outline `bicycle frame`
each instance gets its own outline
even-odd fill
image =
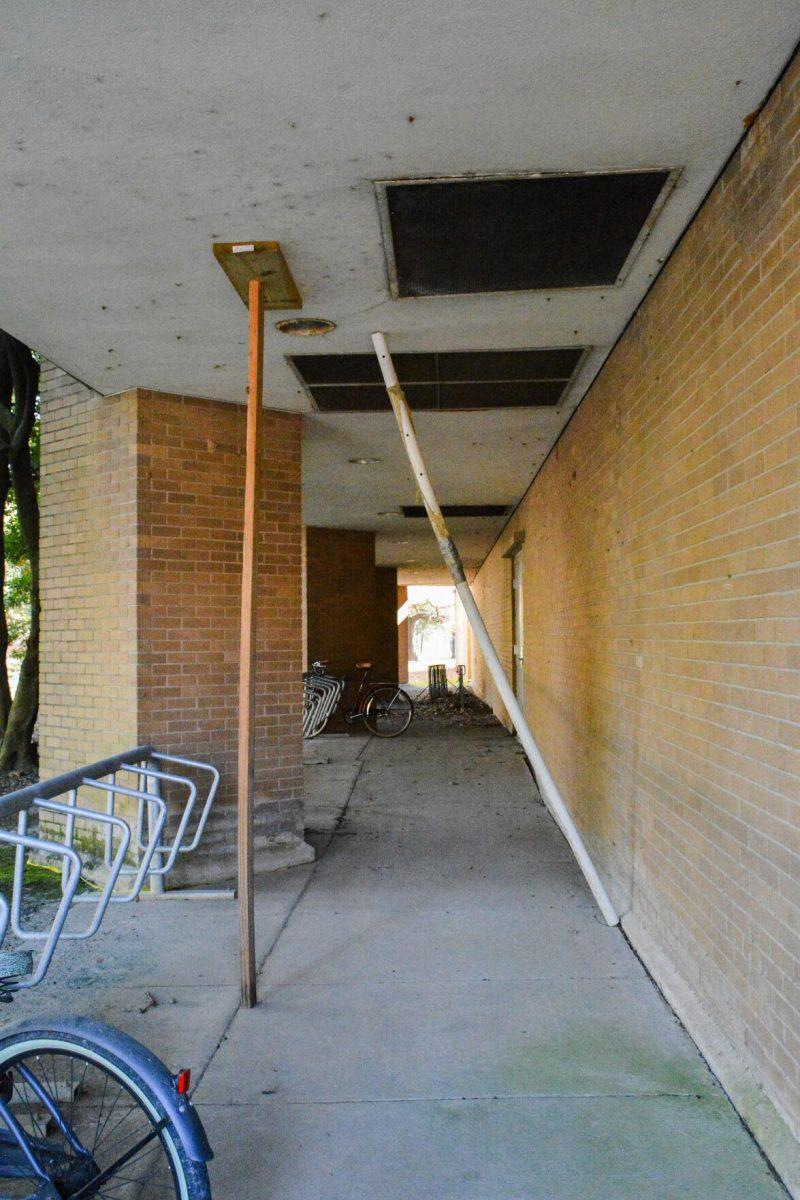
[[[365,705],[363,702],[369,693],[369,688],[374,688],[377,684],[369,682],[369,674],[372,670],[372,667],[364,667],[361,673],[361,678],[359,681],[359,690],[357,690],[353,703],[344,715],[344,720],[349,721],[351,726],[356,721],[361,721],[365,712]]]
[[[328,675],[323,662],[313,662],[311,670],[303,673],[304,707],[302,731],[305,739],[316,737],[324,728],[344,697],[350,677]],[[396,688],[395,696],[390,703],[390,708],[403,690],[399,684],[370,680],[371,666],[359,667],[361,674],[355,696],[343,714],[344,719],[349,725],[367,719],[369,701],[376,689],[383,687]]]

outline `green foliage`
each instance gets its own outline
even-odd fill
[[[448,624],[448,615],[446,611],[441,609],[430,600],[426,599],[409,605],[408,612],[409,619],[412,620],[425,631]]]
[[[26,901],[60,900],[62,893],[62,873],[61,866],[32,861],[28,859],[25,864],[24,887]],[[9,845],[1,845],[0,850],[0,891],[6,896],[10,896],[14,878],[15,866],[15,848]],[[91,881],[81,878],[77,889],[80,894],[98,890]]]

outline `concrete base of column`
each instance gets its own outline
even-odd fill
[[[278,799],[256,798],[254,816],[255,825],[254,852],[255,873],[262,873],[312,862],[315,856],[314,849],[304,839],[302,799]],[[168,887],[207,886],[233,882],[232,869],[236,861],[237,821],[235,806],[225,805],[213,813],[198,850],[180,857],[169,878]]]

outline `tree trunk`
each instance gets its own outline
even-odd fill
[[[38,712],[39,674],[39,510],[35,476],[30,449],[30,437],[35,417],[35,405],[39,379],[39,366],[26,346],[6,334],[4,338],[14,389],[14,415],[16,419],[8,450],[11,483],[15,494],[20,525],[30,563],[31,575],[31,628],[17,686],[9,713],[0,753],[0,770],[21,770],[36,766],[32,738]]]
[[[39,621],[38,603],[32,605],[30,633],[0,752],[0,771],[23,770],[34,768],[38,763],[33,747],[33,734],[38,712],[39,675]]]
[[[39,629],[40,619],[39,582],[39,518],[38,499],[29,445],[26,441],[19,448],[12,462],[11,473],[21,528],[30,560],[31,576],[31,627],[16,689],[7,721],[0,754],[0,770],[21,770],[35,767],[36,761],[33,746],[33,734],[38,712],[39,684]]]
[[[12,701],[8,673],[7,655],[9,642],[8,625],[4,600],[5,582],[5,531],[4,520],[6,504],[10,488],[10,477],[7,459],[4,454],[0,460],[0,739],[4,736]]]

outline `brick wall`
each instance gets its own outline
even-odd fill
[[[375,660],[376,646],[376,577],[374,532],[321,528],[308,526],[306,530],[307,560],[307,632],[309,661],[320,658],[330,660],[330,670],[340,673],[352,672],[355,661]]]
[[[655,945],[669,964],[660,981],[680,978],[736,1049],[738,1059],[799,1133],[800,1129],[800,696],[800,336],[800,65],[793,63],[637,314],[478,576],[477,597],[508,659],[510,564],[500,556],[516,531],[525,531],[526,710],[546,760],[610,887],[636,945]],[[490,693],[481,664],[474,663],[479,690]]]
[[[222,772],[220,800],[234,800],[236,785],[241,557],[246,413],[242,406],[140,390],[138,394],[138,531],[139,737],[169,751],[210,759]],[[282,827],[302,835],[302,750],[301,737],[302,608],[300,490],[301,416],[267,410],[263,413],[256,614],[255,771],[256,833],[262,838]],[[207,841],[208,849],[232,858],[236,823],[231,819],[218,821]]]
[[[373,678],[392,681],[398,681],[397,573],[397,569],[393,567],[375,567],[376,624],[374,658],[375,666]]]
[[[396,616],[397,568],[375,567],[375,532],[310,527],[306,529],[306,590],[307,658],[309,662],[318,659],[328,660],[332,672],[355,676],[354,663],[362,661],[373,662],[372,678],[396,680],[397,676],[397,629]],[[353,728],[337,713],[327,728],[332,732],[342,732]],[[354,685],[345,698],[355,695]]]
[[[245,415],[244,407],[140,390],[104,399],[48,366],[42,383],[42,677],[40,726],[42,774],[47,775],[149,740],[167,751],[210,759],[222,770],[220,805],[204,840],[204,854],[180,860],[200,874],[230,875],[234,859],[235,815],[230,803],[235,793],[239,620]],[[265,411],[258,572],[255,758],[257,852],[269,863],[274,833],[302,835],[302,760],[300,730],[302,647],[300,481],[301,416]]]
[[[49,776],[137,744],[136,695],[136,399],[131,391],[105,400],[51,363],[43,363],[41,378],[41,658],[39,740],[41,772]]]
[[[408,618],[406,617],[397,627],[397,641],[398,657],[397,661],[398,681],[402,683],[408,682],[408,667],[409,655],[408,632]],[[408,600],[408,587],[404,585],[398,585],[396,595],[396,602],[398,614]]]

